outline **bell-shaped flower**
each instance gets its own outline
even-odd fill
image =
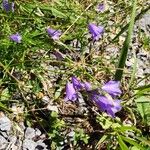
[[[91,84],[88,82],[84,82],[83,85],[86,91],[90,91],[92,88]]]
[[[91,23],[88,25],[88,27],[90,34],[91,32],[92,38],[94,41],[97,40],[95,41],[99,40],[104,32],[104,28],[101,26],[96,26],[95,24]]]
[[[7,12],[11,11],[14,12],[14,2],[8,2],[8,0],[3,0],[2,5],[3,9]]]
[[[69,82],[66,84],[66,95],[65,100],[68,101],[76,101],[78,97],[78,95],[75,89],[74,88],[73,84]]]
[[[91,100],[93,100],[97,106],[101,111],[105,112],[109,115],[114,118],[115,117],[115,113],[116,113],[121,110],[121,107],[122,109],[120,102],[122,101],[118,100],[114,100],[105,96],[103,96],[99,94],[95,93],[97,92],[92,92],[90,96]]]
[[[108,93],[112,96],[114,96],[112,97],[118,96],[122,93],[119,86],[120,86],[120,82],[118,81],[111,81],[107,82],[103,87],[102,85],[102,90],[106,91]]]
[[[122,109],[121,102],[121,100],[113,100],[113,104],[109,107],[107,108],[107,112],[110,116],[115,117],[115,113],[116,113]]]
[[[21,43],[22,38],[20,34],[18,33],[14,34],[13,33],[10,37],[11,40],[17,43]]]
[[[47,32],[50,37],[54,40],[58,40],[60,38],[61,34],[62,34],[60,30],[55,30],[51,28],[47,28]]]
[[[78,80],[74,75],[71,80],[75,89],[80,90],[84,87],[83,83]]]

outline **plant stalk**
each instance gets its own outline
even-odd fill
[[[131,18],[128,30],[127,36],[125,40],[122,48],[120,57],[117,69],[116,70],[115,76],[115,80],[120,81],[122,79],[123,71],[125,64],[126,60],[129,47],[131,39],[131,37],[133,30],[134,24],[136,13],[136,8],[137,0],[134,0],[133,3],[133,7],[132,11]]]

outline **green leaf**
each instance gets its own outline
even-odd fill
[[[142,95],[149,94],[150,92],[150,84],[142,86],[141,86],[135,89],[136,91],[136,95]]]
[[[97,118],[96,118],[98,123],[102,126],[102,128],[106,130],[107,129],[111,128],[111,127],[113,123],[110,119],[111,118],[106,118],[103,116],[97,116]]]
[[[54,8],[51,8],[52,14],[57,17],[62,18],[67,18],[67,16],[65,14]]]
[[[120,146],[121,149],[124,150],[129,150],[127,146],[123,141],[120,135],[118,133],[118,142]]]
[[[129,25],[128,32],[127,36],[124,42],[120,57],[117,69],[115,75],[115,80],[119,80],[120,81],[122,77],[123,73],[123,69],[125,65],[126,60],[129,47],[131,39],[131,37],[133,30],[135,18],[136,12],[136,8],[137,0],[134,0],[133,3],[133,7],[131,16],[131,20]]]
[[[148,125],[150,125],[150,102],[149,98],[145,96],[142,96],[136,99],[135,100],[137,106],[137,110],[138,110],[140,114],[143,119],[144,122]]]
[[[7,111],[7,112],[12,113],[12,110],[8,108],[3,104],[0,102],[0,110]]]
[[[134,126],[122,126],[115,129],[118,130],[122,132],[131,131],[135,131],[139,133],[142,132]]]
[[[1,93],[0,100],[1,98],[1,101],[7,100],[11,97],[10,96],[8,88],[5,88]]]
[[[132,145],[136,146],[138,149],[139,150],[145,150],[145,148],[144,148],[134,140],[128,137],[121,136],[122,140],[123,140],[131,144]]]
[[[133,150],[140,150],[135,146],[134,146],[130,149]]]
[[[150,99],[149,98],[145,96],[142,96],[136,99],[135,100],[136,103],[150,103]]]
[[[139,137],[135,136],[135,138],[142,142],[142,144],[146,145],[150,147],[150,141],[143,137]]]

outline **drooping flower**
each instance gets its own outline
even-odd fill
[[[92,93],[90,97],[95,103],[101,111],[105,112],[109,115],[114,118],[115,117],[115,113],[116,113],[121,110],[121,107],[122,109],[120,102],[122,101],[118,100],[114,100],[105,96],[103,96],[95,92],[93,93]]]
[[[108,82],[103,86],[102,85],[102,90],[103,90],[110,94],[110,95],[114,97],[120,95],[122,93],[119,86],[120,86],[120,82],[118,81],[112,81],[112,80]]]
[[[92,88],[90,83],[88,82],[80,82],[74,75],[72,78],[72,82],[75,89],[80,90],[85,89],[87,91],[91,90],[91,88]]]
[[[99,40],[104,32],[104,28],[101,26],[96,26],[95,24],[91,23],[88,25],[88,27],[90,34],[91,32],[92,38],[94,41],[97,40],[95,41]]]
[[[7,12],[11,11],[14,12],[14,2],[8,2],[8,0],[3,0],[2,5],[3,9]]]
[[[100,3],[99,5],[98,3],[97,10],[97,11],[102,12],[104,11],[105,7],[104,3]]]
[[[84,82],[83,85],[86,91],[90,91],[92,88],[91,84],[88,82]]]
[[[122,109],[121,102],[121,100],[114,100],[113,104],[113,108],[111,105],[110,108],[107,109],[107,112],[110,116],[115,117],[115,113],[116,113]]]
[[[83,83],[78,80],[74,75],[71,80],[72,80],[73,85],[75,89],[80,90],[82,89],[84,85],[83,84]]]
[[[21,35],[18,33],[14,34],[13,33],[10,37],[11,40],[17,43],[21,43],[21,39],[22,39]]]
[[[71,79],[72,83],[68,82],[66,85],[66,99],[65,97],[66,101],[70,100],[71,101],[76,101],[79,97],[79,93],[81,90],[85,90],[86,92],[91,90],[91,84],[88,82],[81,82],[74,76],[73,75]]]
[[[47,32],[50,37],[54,40],[58,40],[61,34],[62,34],[60,30],[55,30],[51,28],[47,28]]]
[[[75,89],[74,88],[73,84],[69,82],[66,84],[66,95],[65,100],[67,101],[71,100],[69,101],[76,101],[78,97],[78,95]]]

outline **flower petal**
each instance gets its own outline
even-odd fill
[[[104,32],[104,28],[101,26],[96,26],[95,24],[91,23],[90,23],[88,27],[89,29],[90,34],[91,33],[93,40],[99,40],[100,37],[101,39],[101,37]]]
[[[78,97],[78,94],[76,92],[72,83],[68,82],[66,85],[66,95],[65,100],[67,101],[71,100],[69,101],[76,101]]]
[[[107,114],[113,118],[115,117],[115,113],[116,113],[121,110],[121,107],[122,109],[120,102],[122,101],[118,100],[115,100],[109,99],[106,97],[101,95],[94,92],[93,93],[91,96],[91,98],[95,103],[100,110],[107,113]]]
[[[78,80],[74,75],[71,80],[72,80],[73,85],[75,89],[80,90],[84,87],[83,83]]]
[[[119,87],[120,83],[119,81],[110,81],[106,83],[102,88],[102,90],[106,91],[108,93],[112,96],[115,97],[113,96],[117,96],[121,94],[122,93]]]
[[[92,90],[91,89],[92,87],[90,83],[88,82],[84,82],[83,85],[86,91]]]
[[[17,43],[21,43],[22,38],[20,34],[16,33],[17,34],[12,34],[10,37],[11,40]]]
[[[115,113],[116,113],[122,109],[120,102],[122,101],[119,100],[114,100],[113,102],[113,106],[112,106],[107,109],[107,113],[112,117],[114,118],[115,117]]]
[[[61,34],[61,31],[52,29],[53,28],[47,28],[47,32],[49,36],[52,36],[50,37],[54,40],[58,40]]]
[[[3,9],[7,12],[11,11],[14,12],[14,2],[9,3],[8,0],[3,0],[2,5]]]

